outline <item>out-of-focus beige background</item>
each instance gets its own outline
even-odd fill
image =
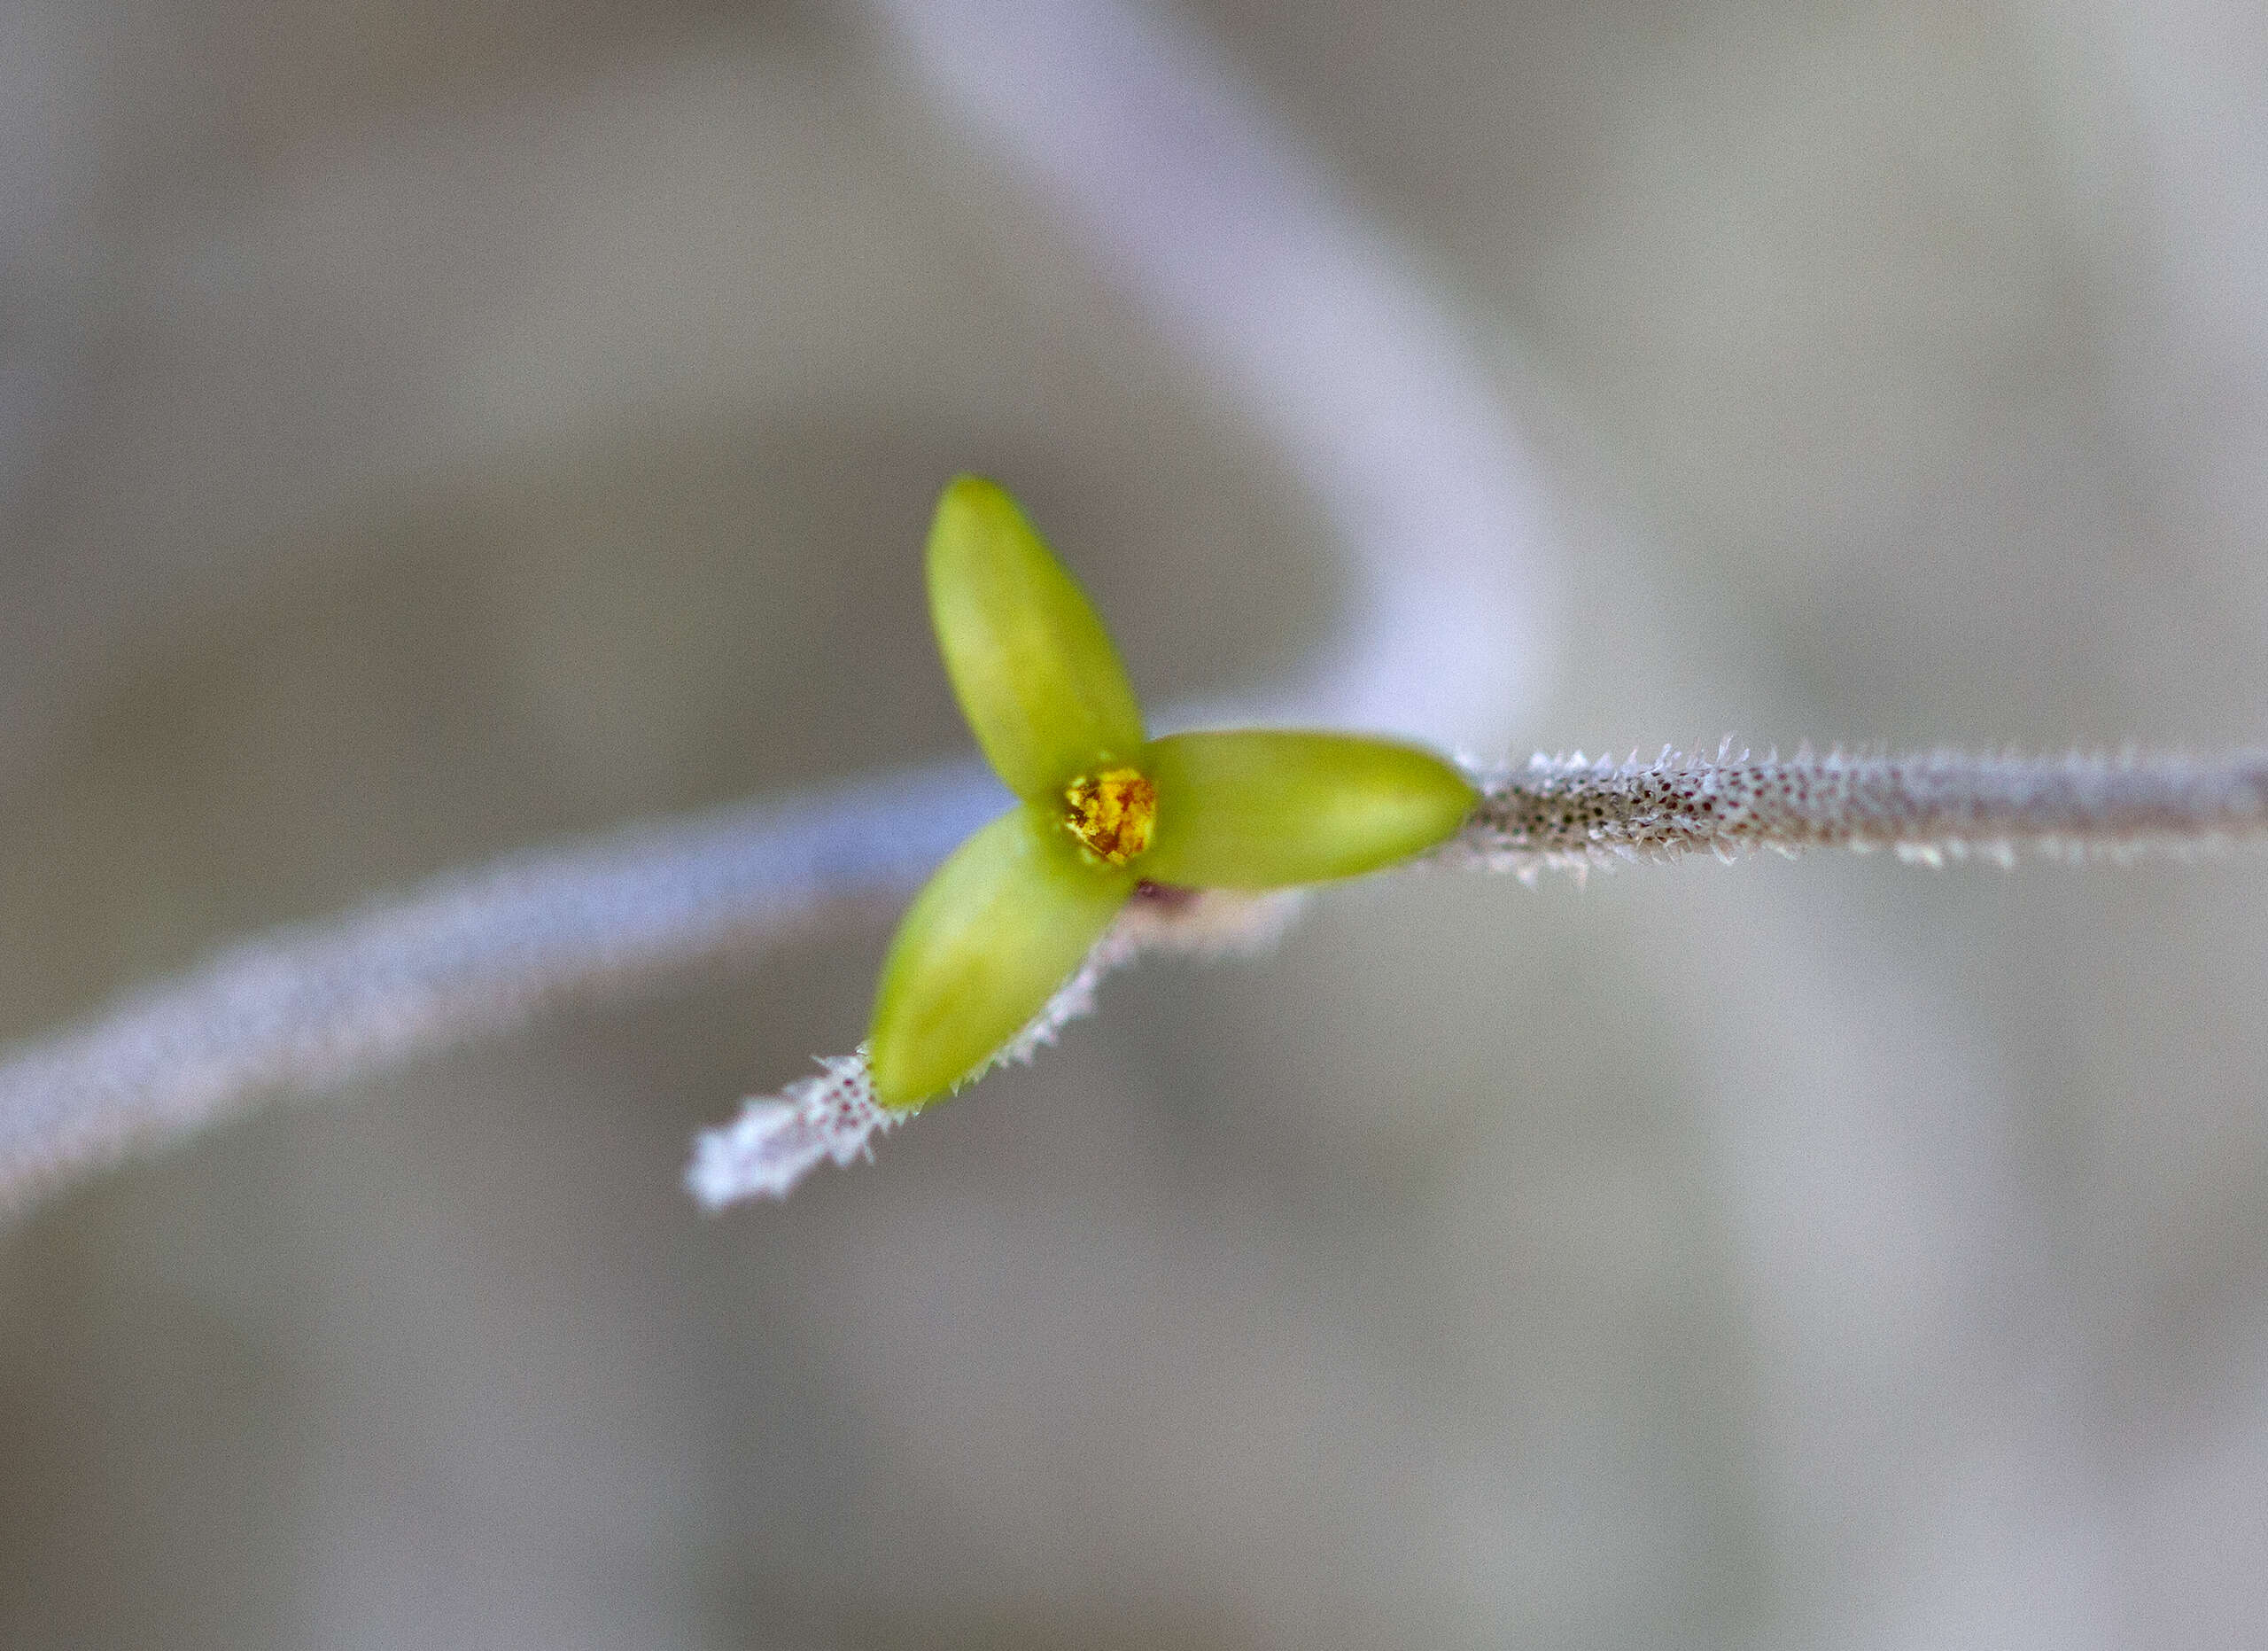
[[[866,916],[742,970],[697,973],[323,1101],[280,1105],[65,1195],[0,1240],[0,1640],[19,1646],[1484,1647],[2236,1644],[2268,1633],[2268,863],[2245,857],[2121,868],[1919,870],[1882,858],[1651,868],[1574,886],[1431,876],[1332,893],[1267,962],[1145,966],[1037,1068],[997,1079],[783,1205],[699,1219],[676,1185],[692,1129],[857,1036],[885,928]],[[516,845],[964,748],[924,627],[914,547],[938,482],[967,466],[1009,479],[1090,580],[1153,699],[1236,692],[1295,663],[1332,622],[1339,562],[1281,461],[990,149],[953,125],[861,12],[812,4],[14,0],[0,14],[0,1036],[31,1036],[260,925],[316,915]],[[1553,697],[1506,720],[1553,746],[1825,740],[2041,748],[2260,742],[2268,709],[2268,22],[2249,4],[1204,4],[1177,10],[1441,284],[1560,496],[1566,658]]]

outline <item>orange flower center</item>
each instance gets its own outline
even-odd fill
[[[1109,864],[1122,866],[1144,853],[1151,845],[1155,825],[1156,791],[1151,780],[1132,768],[1118,768],[1076,779],[1066,790],[1066,826],[1088,850]]]

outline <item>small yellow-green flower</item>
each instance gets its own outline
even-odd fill
[[[913,1109],[967,1080],[1035,1017],[1099,938],[1139,883],[1259,891],[1350,876],[1386,867],[1441,842],[1455,831],[1479,798],[1456,769],[1431,752],[1402,744],[1330,733],[1269,731],[1192,732],[1151,740],[1115,647],[1090,601],[1001,487],[964,475],[942,495],[927,545],[928,581],[934,627],[958,700],[988,759],[1021,802],[970,837],[923,888],[898,927],[881,974],[867,1046],[874,1090],[887,1107]]]

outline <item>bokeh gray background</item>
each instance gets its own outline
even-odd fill
[[[2268,865],[2243,856],[2122,868],[1919,870],[1882,858],[1647,868],[1574,886],[1432,875],[1335,892],[1261,963],[1144,965],[1036,1069],[999,1077],[784,1205],[699,1219],[676,1186],[691,1131],[858,1036],[888,912],[321,1100],[280,1105],[65,1195],[0,1240],[0,1639],[11,1644],[897,1647],[1899,1646],[2268,1643]],[[8,0],[0,12],[0,1036],[31,1036],[263,924],[318,915],[510,847],[964,749],[922,614],[914,548],[941,479],[978,467],[1015,486],[1093,588],[1153,701],[1237,693],[1296,664],[1333,623],[1339,562],[1279,456],[855,8],[472,0]],[[1507,737],[1562,748],[1800,740],[2049,749],[2259,742],[2268,712],[2268,22],[2249,4],[1208,4],[1177,10],[1436,279],[1556,492],[1565,655],[1545,704],[1506,708]]]

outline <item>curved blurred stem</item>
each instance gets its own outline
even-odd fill
[[[1546,534],[1523,453],[1436,297],[1383,236],[1350,209],[1192,37],[1107,0],[876,0],[944,103],[1041,179],[1116,274],[1264,429],[1340,526],[1351,588],[1346,626],[1302,685],[1263,702],[1268,713],[1495,745],[1511,709],[1529,707],[1543,666]],[[990,781],[960,766],[880,780],[815,798],[728,813],[455,876],[401,901],[260,940],[0,1062],[0,1210],[19,1210],[67,1180],[238,1111],[279,1088],[324,1088],[517,1021],[543,1004],[777,938],[843,902],[907,892],[991,806]],[[997,95],[1011,66],[1014,97]]]
[[[1103,270],[1146,309],[1233,408],[1274,440],[1287,466],[1332,518],[1348,567],[1343,631],[1300,676],[1252,706],[1263,715],[1496,749],[1538,708],[1556,666],[1558,557],[1543,491],[1503,401],[1480,369],[1457,314],[1407,251],[1312,162],[1200,40],[1159,9],[1107,0],[860,0],[905,46],[920,78],[1089,237]]]
[[[1443,310],[1387,241],[1350,211],[1190,39],[1108,0],[874,0],[951,103],[1042,180],[1130,285],[1270,433],[1340,525],[1355,587],[1347,630],[1307,681],[1270,710],[1466,740],[1528,697],[1542,675],[1550,580],[1541,504],[1503,410],[1469,365]],[[780,938],[849,900],[901,896],[1000,798],[973,764],[868,781],[819,797],[739,809],[453,876],[405,899],[257,941],[0,1063],[0,1210],[17,1210],[73,1177],[234,1113],[276,1089],[328,1087],[517,1021],[547,1004]],[[2253,752],[2213,761],[2022,763],[1959,757],[1696,760],[1666,756],[1651,766],[1546,761],[1489,780],[1484,806],[1443,858],[1522,871],[1708,848],[1894,845],[1925,858],[2028,848],[2116,852],[2261,835],[2266,759]]]

